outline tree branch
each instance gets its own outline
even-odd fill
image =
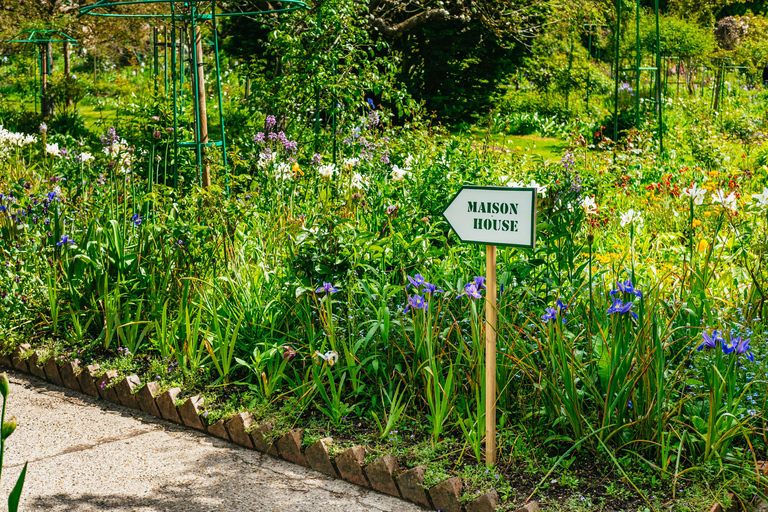
[[[443,9],[431,9],[419,13],[395,25],[389,25],[380,18],[376,17],[371,18],[370,25],[386,39],[394,39],[400,37],[406,33],[420,26],[432,21],[445,20],[450,18],[449,13]]]

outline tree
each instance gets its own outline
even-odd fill
[[[493,97],[530,47],[531,39],[539,34],[547,19],[549,0],[444,0],[371,0],[367,19],[376,36],[388,44],[403,59],[398,76],[417,100],[423,101],[428,111],[433,112],[441,119],[452,121],[467,120],[473,114],[478,114],[487,109]]]

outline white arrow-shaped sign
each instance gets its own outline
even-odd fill
[[[536,229],[536,188],[483,187],[475,186],[463,186],[442,214],[463,242],[490,245],[533,248],[535,243]]]

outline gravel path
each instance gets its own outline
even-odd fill
[[[176,426],[145,414],[55,386],[31,376],[9,372],[11,388],[7,412],[16,416],[20,425],[7,442],[0,500],[3,509],[9,492],[26,460],[30,462],[20,508],[23,512],[126,511],[203,512],[224,510],[235,512],[359,512],[416,512],[422,509],[401,500],[386,496],[194,431]]]

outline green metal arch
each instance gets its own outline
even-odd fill
[[[184,16],[170,14],[138,14],[94,12],[99,9],[106,9],[123,6],[133,6],[153,4],[163,5],[164,4],[173,5],[179,3],[187,5],[192,4],[210,4],[210,0],[125,0],[121,1],[107,0],[101,0],[93,4],[84,6],[79,9],[78,17],[85,15],[108,17],[141,18],[154,18],[169,19],[173,17],[180,19]],[[217,12],[216,17],[232,17],[236,16],[270,14],[289,12],[302,9],[309,9],[306,3],[300,0],[280,0],[280,4],[289,4],[283,8],[243,12]],[[196,19],[211,19],[211,15],[198,15]]]
[[[34,29],[32,30],[25,30],[17,34],[10,39],[9,39],[4,42],[11,43],[51,43],[66,42],[76,44],[79,42],[78,41],[65,33],[57,30],[44,30]]]

